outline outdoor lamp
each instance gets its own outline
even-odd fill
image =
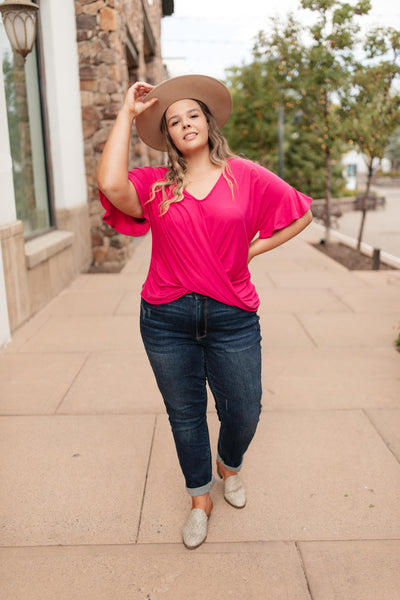
[[[30,0],[4,0],[0,7],[6,32],[13,49],[25,58],[31,51],[35,42],[36,34],[36,13],[39,7]]]

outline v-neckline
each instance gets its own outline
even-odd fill
[[[189,196],[199,202],[201,202],[205,200],[210,196],[217,186],[223,176],[223,175],[222,171],[219,176],[208,192],[203,198],[199,198],[195,196],[191,193],[185,188],[183,193]]]

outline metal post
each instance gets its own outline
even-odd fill
[[[373,251],[373,262],[372,269],[375,270],[379,270],[380,268],[380,249],[374,248]]]

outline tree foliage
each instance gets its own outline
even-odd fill
[[[302,27],[292,14],[283,22],[273,18],[269,29],[258,33],[251,65],[229,70],[228,77],[234,100],[234,112],[226,134],[233,148],[277,171],[278,141],[277,108],[283,107],[285,115],[285,179],[315,197],[322,196],[326,199],[327,228],[326,237],[328,242],[330,223],[330,202],[332,191],[336,193],[341,184],[340,157],[350,139],[356,144],[356,137],[368,139],[369,146],[380,144],[382,154],[388,138],[393,131],[397,107],[392,97],[391,84],[396,73],[394,67],[400,32],[379,27],[366,36],[361,62],[360,18],[370,11],[370,0],[361,0],[352,5],[340,0],[301,0],[301,7],[310,13],[309,24]]]
[[[395,92],[393,88],[393,82],[400,74],[400,32],[390,28],[376,28],[369,33],[366,39],[364,47],[368,61],[364,63],[356,63],[354,73],[350,81],[349,89],[345,89],[341,101],[341,108],[340,112],[347,125],[346,131],[349,143],[355,146],[363,155],[368,168],[368,172],[366,186],[362,201],[362,214],[358,237],[358,248],[360,249],[366,217],[368,198],[373,172],[374,164],[384,156],[389,140],[399,122],[400,112],[400,94]]]
[[[346,121],[347,141],[356,146],[366,158],[368,165],[376,158],[380,160],[383,156],[390,137],[393,133],[399,121],[400,94],[395,92],[393,86],[394,80],[400,76],[400,32],[390,28],[385,29],[377,28],[369,33],[364,46],[369,62],[356,62],[353,75],[347,88],[342,89],[340,118]]]
[[[392,171],[396,172],[400,172],[400,126],[395,129],[395,130],[389,138],[387,146],[385,150],[385,157],[391,161],[391,165]]]
[[[270,82],[268,64],[260,61],[255,61],[249,65],[233,69],[228,74],[228,81],[233,100],[234,110],[224,130],[232,149],[238,153],[245,154],[249,159],[257,161],[264,166],[274,170],[277,166],[275,147],[277,140],[277,100],[274,89]]]

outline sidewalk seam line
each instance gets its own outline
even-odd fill
[[[311,335],[301,320],[298,314],[294,312],[292,313],[295,319],[299,324],[302,329],[310,340],[314,347],[318,349],[319,347],[317,343]]]
[[[18,341],[17,343],[17,347],[14,353],[15,354],[23,352],[22,348],[29,343],[34,336],[51,320],[52,316],[53,315],[49,314],[45,318],[43,322],[36,328],[32,331],[30,335],[28,334],[27,338],[18,346]],[[33,321],[35,317],[39,318],[41,311],[46,309],[46,307],[41,308],[43,309],[39,309],[39,311],[30,317],[24,322],[19,326],[17,328],[16,333],[26,325],[27,325]],[[26,353],[38,353],[35,351],[29,351]],[[10,343],[12,343],[12,338]]]
[[[0,545],[0,555],[3,551],[12,550],[30,550],[45,549],[47,550],[69,548],[88,548],[88,549],[104,547],[104,548],[121,547],[135,547],[162,546],[175,545],[183,548],[181,541],[169,541],[157,542],[151,541],[149,542],[128,542],[114,543],[110,542],[94,543],[64,543],[25,545]],[[219,545],[241,545],[246,544],[255,545],[259,544],[263,545],[268,544],[294,544],[292,545],[302,544],[351,543],[358,542],[362,543],[377,542],[381,543],[390,542],[400,542],[400,538],[359,538],[339,539],[335,538],[329,539],[304,539],[300,540],[290,539],[262,539],[219,541],[207,541],[207,547]]]
[[[119,316],[117,312],[122,303],[126,296],[130,293],[128,290],[124,290],[119,300],[116,305],[112,314],[112,316]]]
[[[139,515],[135,545],[139,544],[138,543],[142,519],[143,510],[147,485],[149,471],[150,465],[153,449],[156,427],[158,418],[158,414],[155,414],[153,429],[149,452],[143,489],[142,500]]]
[[[348,309],[351,314],[356,314],[356,311],[341,297],[335,292],[333,288],[327,288],[339,302],[340,302]],[[322,313],[317,313],[320,314]]]
[[[310,599],[311,600],[313,600],[313,596],[309,580],[307,576],[305,565],[301,551],[299,544],[299,541],[295,541],[295,545],[298,557],[305,581]]]
[[[400,460],[396,455],[390,446],[391,445],[387,442],[378,428],[378,427],[374,422],[368,413],[367,409],[363,408],[362,411],[366,417],[368,421],[376,432],[386,447],[392,455],[395,458],[396,462],[400,464]],[[376,409],[370,409],[373,410],[378,410]]]
[[[55,415],[59,415],[58,411],[59,411],[68,393],[72,387],[82,370],[86,364],[89,358],[91,353],[87,351],[85,358],[77,372],[73,378],[70,384],[61,398],[55,409],[54,414]]]

